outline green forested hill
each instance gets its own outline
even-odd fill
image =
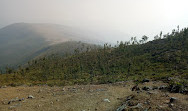
[[[7,77],[17,78],[13,80],[22,80],[18,82],[30,83],[34,83],[61,84],[76,84],[99,83],[109,83],[118,81],[131,80],[129,79],[139,81],[145,78],[148,78],[156,80],[165,80],[170,77],[177,78],[183,82],[177,81],[182,84],[187,84],[188,74],[188,30],[187,28],[180,31],[174,31],[170,34],[164,36],[164,38],[159,38],[155,40],[145,43],[144,38],[143,39],[143,44],[139,44],[136,39],[124,43],[120,42],[116,47],[112,47],[105,43],[104,48],[100,49],[86,50],[88,51],[79,53],[81,49],[75,50],[75,55],[72,55],[65,58],[59,55],[54,55],[42,58],[29,62],[28,66],[18,69],[18,71],[13,74],[11,74]]]

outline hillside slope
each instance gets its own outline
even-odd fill
[[[58,55],[49,56],[34,60],[29,63],[27,67],[23,67],[19,69],[13,74],[7,75],[3,75],[1,78],[2,84],[21,84],[25,83],[34,84],[64,85],[77,84],[86,84],[90,83],[94,84],[105,83],[110,83],[119,81],[132,80],[139,82],[146,78],[154,80],[162,80],[171,84],[178,85],[174,88],[179,88],[174,92],[180,92],[187,91],[188,77],[188,29],[185,29],[181,31],[176,31],[162,39],[155,40],[144,44],[136,44],[128,45],[125,43],[120,42],[119,47],[110,47],[110,45],[104,45],[103,49],[92,50],[81,53],[77,53],[74,55],[64,58]],[[12,71],[8,72],[12,73]]]
[[[34,58],[39,55],[45,51],[50,47],[55,47],[52,45],[54,45],[69,41],[80,41],[88,43],[96,42],[97,43],[95,39],[87,39],[83,34],[83,33],[78,30],[68,27],[60,25],[50,24],[38,24],[20,23],[16,23],[0,29],[0,67],[3,66],[9,65],[13,66],[21,64],[26,62]],[[73,47],[76,44],[72,44]],[[60,47],[59,50],[61,49]]]

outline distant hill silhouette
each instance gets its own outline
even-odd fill
[[[64,50],[65,45],[58,45],[56,44],[61,44],[65,42],[68,42],[67,45],[69,43],[70,52],[72,52],[73,48],[77,48],[74,45],[78,43],[69,42],[68,41],[80,41],[88,43],[100,43],[100,42],[94,39],[87,37],[84,33],[79,30],[71,28],[66,26],[53,24],[39,24],[19,23],[15,23],[0,29],[0,67],[8,65],[14,66],[17,65],[24,63],[40,55],[48,49],[48,54],[50,53],[49,49],[52,49],[49,47],[56,47],[61,46],[61,48],[57,48],[59,52],[63,51],[68,48],[66,46]],[[70,49],[71,45],[72,43],[72,49],[71,47]],[[53,53],[55,53],[54,50]]]

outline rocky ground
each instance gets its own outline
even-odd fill
[[[38,86],[30,86],[32,87],[27,86],[9,87],[4,87],[0,88],[0,111],[42,111],[188,111],[188,95],[184,94],[176,93],[171,93],[166,90],[167,84],[159,81],[145,81],[143,84],[136,85],[132,82],[122,82],[113,84],[95,85],[80,85],[60,87]]]

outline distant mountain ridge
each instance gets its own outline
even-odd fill
[[[46,51],[45,49],[54,45],[64,43],[70,41],[79,41],[87,43],[100,43],[98,40],[87,37],[84,33],[79,30],[66,26],[54,24],[48,24],[28,23],[15,23],[0,29],[0,67],[7,65],[12,65],[12,66],[24,63],[31,59],[35,58],[37,56]]]

